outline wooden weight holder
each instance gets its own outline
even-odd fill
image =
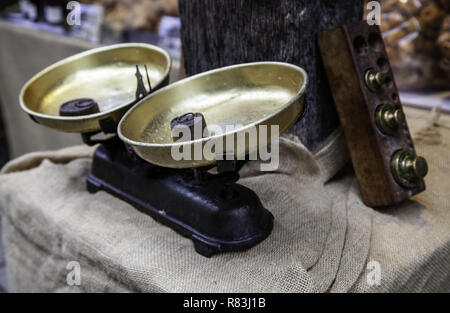
[[[398,91],[388,59],[379,26],[369,26],[365,20],[359,23],[340,27],[319,34],[318,40],[322,58],[330,87],[344,133],[364,203],[369,206],[377,207],[396,204],[424,190],[425,186],[423,179],[428,170],[426,161],[416,154],[399,98]]]

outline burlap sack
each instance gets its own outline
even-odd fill
[[[89,149],[79,147],[78,157],[65,164],[58,164],[75,156],[73,150],[60,151],[50,162],[47,155],[34,155],[7,165],[0,177],[0,212],[2,218],[10,287],[14,291],[99,291],[276,292],[417,291],[449,291],[450,212],[448,208],[449,172],[449,116],[444,116],[438,128],[443,139],[440,144],[429,146],[423,141],[417,142],[417,150],[429,160],[430,173],[426,180],[428,190],[397,207],[376,211],[365,206],[361,201],[355,177],[349,165],[329,180],[347,158],[338,132],[320,149],[311,154],[293,137],[283,137],[280,144],[280,169],[271,173],[258,172],[256,162],[249,162],[242,170],[240,183],[254,189],[264,204],[275,216],[275,225],[272,233],[264,242],[245,252],[223,254],[207,259],[195,253],[191,241],[162,226],[125,203],[103,192],[92,195],[85,192],[85,177],[90,166]],[[81,264],[82,281],[80,286],[67,286],[67,263],[77,261]],[[379,286],[370,281],[371,270],[366,267],[369,261],[374,261],[381,266]],[[419,128],[422,111],[406,110],[407,116]],[[326,151],[334,151],[337,166],[330,168],[326,166],[333,157]],[[18,172],[21,162],[30,170]]]

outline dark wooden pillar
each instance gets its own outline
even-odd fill
[[[191,75],[215,68],[240,63],[258,61],[284,61],[301,66],[308,72],[310,81],[307,93],[307,107],[303,118],[294,125],[290,131],[298,135],[304,144],[312,150],[336,128],[339,124],[337,115],[322,67],[317,45],[317,33],[339,25],[359,21],[362,17],[364,0],[179,0],[179,8],[182,24],[182,40],[186,74]]]

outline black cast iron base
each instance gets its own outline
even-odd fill
[[[204,169],[171,169],[155,166],[141,160],[133,153],[115,136],[99,146],[94,154],[93,163],[87,179],[87,190],[92,193],[103,190],[129,203],[141,211],[151,216],[157,221],[170,227],[183,235],[192,239],[196,251],[200,254],[208,257],[220,252],[243,250],[252,247],[263,240],[271,233],[273,226],[273,215],[264,208],[255,192],[241,185],[235,183],[239,177],[236,172],[224,174],[212,175]]]

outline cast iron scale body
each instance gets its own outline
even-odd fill
[[[252,247],[263,240],[271,233],[273,226],[273,215],[263,207],[256,193],[250,189],[236,183],[239,178],[238,170],[244,163],[233,161],[217,161],[218,174],[212,174],[207,171],[213,166],[193,169],[173,169],[154,165],[143,160],[128,146],[119,139],[116,133],[117,127],[113,120],[108,118],[100,121],[101,131],[105,134],[114,134],[110,138],[101,140],[92,139],[98,132],[82,134],[83,142],[89,145],[100,144],[94,154],[92,166],[87,178],[87,190],[92,193],[103,190],[129,203],[142,212],[149,215],[159,222],[192,239],[196,251],[200,254],[208,257],[220,252],[242,250]],[[60,107],[61,114],[76,116],[98,109],[96,103],[87,99],[72,100]],[[138,100],[148,93],[138,88],[136,94]],[[137,75],[139,83],[141,78]]]

